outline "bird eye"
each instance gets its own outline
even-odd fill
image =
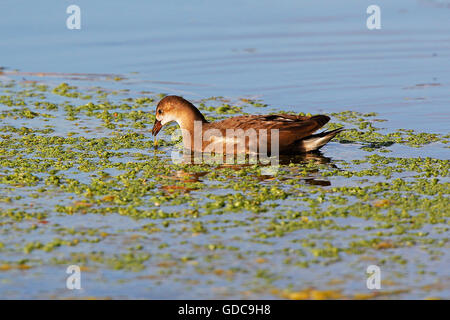
[[[162,110],[160,108],[158,111],[159,114],[162,114]]]

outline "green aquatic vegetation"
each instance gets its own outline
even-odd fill
[[[239,165],[222,165],[217,163],[173,164],[169,155],[181,138],[171,138],[177,126],[166,127],[155,150],[149,131],[153,123],[155,105],[163,95],[143,92],[138,96],[130,91],[93,87],[86,89],[65,83],[55,87],[37,83],[0,82],[0,101],[5,122],[0,127],[0,252],[8,254],[10,261],[2,257],[1,272],[18,269],[17,261],[23,261],[27,268],[78,264],[92,272],[98,269],[117,272],[118,278],[125,279],[129,271],[139,271],[150,286],[162,278],[183,285],[195,273],[201,285],[214,286],[218,278],[238,284],[239,289],[271,295],[268,284],[295,281],[300,267],[325,277],[340,265],[363,270],[368,262],[383,265],[401,274],[404,264],[426,276],[438,271],[428,260],[442,258],[449,245],[449,159],[424,156],[412,157],[396,152],[394,146],[435,148],[442,151],[450,136],[402,129],[391,131],[379,127],[383,122],[377,114],[346,111],[332,114],[330,129],[344,125],[346,129],[330,145],[337,154],[315,155],[282,161],[275,176],[262,176],[261,164]],[[197,103],[209,119],[219,119],[233,114],[268,112],[256,108],[269,107],[259,100],[212,97]],[[355,157],[339,153],[339,146],[354,151]]]
[[[331,129],[335,129],[344,125],[346,129],[336,137],[341,143],[359,143],[363,145],[363,149],[370,152],[380,148],[388,147],[394,144],[402,144],[414,147],[418,147],[435,142],[440,142],[444,144],[448,143],[448,136],[445,135],[421,132],[415,132],[414,130],[398,129],[394,132],[384,133],[380,132],[381,128],[376,127],[372,122],[382,122],[382,119],[377,119],[365,120],[365,117],[372,117],[378,115],[375,113],[369,113],[365,114],[352,111],[346,111],[338,113],[333,113],[330,115],[342,122],[340,123],[331,123],[327,126]]]
[[[49,134],[55,131],[53,130],[55,129],[49,128],[43,129],[31,128],[23,126],[19,128],[18,128],[11,126],[1,126],[0,128],[0,132],[8,132],[15,133],[21,135],[27,135],[35,133],[36,134]]]
[[[81,240],[81,242],[88,242],[95,243],[101,241],[97,238],[98,239],[82,239],[80,240],[76,238],[71,240],[64,240],[57,238],[55,238],[55,239],[51,241],[44,244],[38,241],[26,243],[23,248],[24,253],[28,254],[35,250],[42,250],[48,252],[50,252],[57,248],[61,246],[75,246],[79,244]]]
[[[22,106],[26,106],[26,103],[24,99],[15,97],[16,96],[10,95],[1,95],[0,98],[0,104],[10,107],[16,106],[18,107]]]
[[[9,220],[17,221],[30,220],[43,220],[47,218],[47,214],[43,212],[31,212],[18,209],[14,208],[10,209],[2,209],[0,212],[0,216],[2,219]]]
[[[34,175],[30,173],[24,172],[15,172],[15,173],[7,175],[0,175],[0,183],[13,185],[19,187],[37,185],[40,179]]]
[[[242,110],[242,108],[237,106],[232,106],[228,104],[225,103],[217,107],[212,106],[206,107],[207,106],[203,107],[202,105],[201,109],[207,111],[211,111],[215,112],[220,115],[221,114],[231,114],[240,113]]]
[[[52,118],[56,117],[50,114],[36,112],[26,107],[22,107],[24,108],[15,108],[0,112],[0,119],[4,119],[8,117],[15,119],[22,118],[33,119],[37,117]]]
[[[145,262],[150,259],[151,255],[146,253],[141,253],[129,252],[111,255],[112,256],[107,255],[103,252],[99,251],[86,254],[87,253],[81,252],[71,253],[69,258],[51,258],[51,264],[75,264],[82,265],[86,267],[96,267],[104,265],[115,270],[124,270],[137,272],[145,269]]]
[[[90,99],[93,97],[90,95],[84,95],[80,92],[74,90],[78,88],[75,86],[70,86],[66,83],[64,82],[59,85],[55,87],[52,89],[52,93],[58,95],[70,98]]]

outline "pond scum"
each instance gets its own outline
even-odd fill
[[[390,131],[381,128],[384,120],[377,118],[377,114],[348,111],[329,114],[332,118],[329,130],[345,125],[346,129],[325,148],[326,155],[314,154],[285,159],[275,176],[262,176],[260,165],[173,164],[170,153],[179,141],[170,137],[175,127],[167,127],[155,150],[150,132],[154,119],[155,106],[163,94],[96,87],[78,87],[64,83],[53,85],[42,82],[5,79],[0,84],[0,297],[6,298],[9,291],[17,297],[96,297],[201,298],[363,299],[380,298],[450,298],[449,250],[449,160],[426,157],[430,148],[447,152],[449,136],[401,129]],[[220,96],[195,102],[210,121],[235,114],[276,112],[260,101],[248,99],[228,100]],[[83,282],[83,294],[65,289],[65,268],[74,263],[91,278]],[[368,290],[366,268],[374,263],[382,269],[382,290]],[[31,279],[41,290],[31,294],[16,286]],[[111,283],[108,293],[95,291],[96,283]],[[41,283],[47,269],[54,275]],[[421,157],[406,157],[411,152]],[[120,87],[122,78],[113,84]]]

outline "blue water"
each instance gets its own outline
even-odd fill
[[[317,1],[313,3],[302,1],[190,1],[188,5],[183,1],[134,1],[129,4],[107,1],[46,1],[32,2],[3,0],[0,5],[0,66],[32,72],[103,73],[131,74],[143,89],[181,94],[189,98],[201,98],[215,95],[232,96],[256,96],[277,107],[303,111],[376,110],[390,119],[389,126],[446,132],[449,120],[448,103],[450,99],[450,10],[448,1],[376,1],[381,9],[381,30],[368,30],[366,26],[366,8],[374,1]],[[76,3],[81,9],[81,30],[69,30],[66,26],[66,7]],[[440,84],[424,89],[416,84]]]
[[[379,113],[381,118],[389,120],[381,125],[388,129],[404,128],[436,133],[447,133],[450,119],[450,1],[412,0],[388,1],[374,0],[318,1],[148,1],[116,2],[103,0],[39,1],[1,0],[0,5],[0,65],[7,72],[1,77],[8,78],[12,70],[20,70],[24,79],[35,77],[37,73],[115,74],[125,77],[116,87],[182,95],[189,99],[198,100],[213,96],[257,98],[277,109],[317,113],[350,110]],[[154,287],[136,286],[132,275],[111,273],[86,274],[86,283],[92,279],[91,289],[85,295],[124,297],[181,298],[186,287],[178,283],[162,281],[156,292]],[[1,279],[2,287],[0,297],[57,297],[68,292],[63,286],[66,275],[52,266],[24,273],[16,270]],[[381,30],[368,30],[366,26],[366,7],[375,3],[381,7]],[[81,30],[66,29],[66,9],[71,3],[81,7]],[[448,151],[428,146],[413,152],[439,158],[448,158]],[[316,270],[302,270],[305,284],[323,283],[330,278],[316,279]],[[110,216],[106,225],[134,227],[131,221],[122,217]],[[329,154],[348,151],[347,157],[360,152],[343,145],[329,147]],[[85,217],[64,217],[64,223],[83,227]],[[211,296],[206,286],[189,292],[192,297]],[[444,273],[448,260],[448,256],[434,264]],[[409,152],[401,145],[393,148],[396,155]],[[50,295],[45,289],[55,284],[62,287]],[[62,81],[50,75],[45,81],[56,84]],[[235,292],[239,292],[245,279],[238,279]],[[100,226],[104,217],[89,217]],[[409,258],[419,260],[423,257],[418,253]],[[191,274],[187,269],[182,277],[189,278]]]

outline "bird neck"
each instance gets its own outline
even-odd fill
[[[178,124],[182,130],[182,135],[184,148],[192,150],[201,148],[201,141],[203,134],[203,124],[209,123],[202,114],[194,105],[190,104],[186,104],[181,107],[178,111],[176,120]]]
[[[207,121],[200,111],[193,105],[191,104],[189,105],[183,106],[178,112],[178,114],[177,121],[181,129],[186,130],[190,132],[193,132],[196,127],[195,125],[197,121],[201,124],[207,123]]]

